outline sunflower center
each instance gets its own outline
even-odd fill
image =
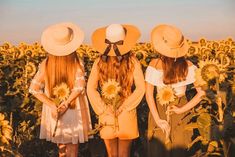
[[[162,96],[162,99],[165,101],[170,100],[172,96],[172,93],[169,91],[165,91]]]
[[[208,81],[214,78],[219,76],[219,68],[214,64],[207,64],[209,65],[205,65],[202,69],[201,75],[202,75],[203,80]]]
[[[58,91],[58,95],[61,97],[65,97],[66,95],[66,91],[63,89],[59,89]]]
[[[117,93],[116,92],[116,86],[114,85],[109,85],[106,90],[106,93],[109,95]]]

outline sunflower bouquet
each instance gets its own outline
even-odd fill
[[[61,84],[54,87],[53,90],[53,94],[54,98],[53,100],[55,103],[57,107],[64,101],[67,99],[68,99],[68,98],[70,94],[70,90],[67,84],[63,82]],[[53,136],[54,138],[57,128],[59,119],[61,116],[62,115],[58,115],[56,120],[56,124],[53,132]]]
[[[176,98],[175,92],[171,86],[166,86],[164,87],[159,89],[157,94],[156,98],[160,105],[164,106],[166,111],[167,121],[169,124],[170,122],[170,115],[169,110],[172,103],[173,102],[177,99]],[[170,142],[170,138],[168,133],[168,137],[167,135],[166,140],[167,138],[166,143]]]
[[[120,101],[121,100],[120,95],[121,88],[119,83],[115,80],[114,79],[110,79],[106,82],[105,82],[101,88],[101,94],[104,101],[106,105],[107,105],[113,109],[115,118],[114,127],[116,131],[116,128],[118,128],[118,119],[116,115],[117,111],[121,104]]]

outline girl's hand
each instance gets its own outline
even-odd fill
[[[180,114],[184,113],[184,110],[181,108],[177,107],[174,105],[175,106],[171,106],[169,110],[168,109],[169,114],[174,114],[172,113]],[[167,113],[166,112],[166,114],[167,114]]]
[[[112,105],[107,105],[106,112],[113,115],[114,114],[114,110]]]
[[[63,102],[58,106],[57,110],[59,115],[61,116],[67,111],[69,104],[65,101]]]
[[[117,109],[116,114],[117,118],[123,111],[124,107],[122,106],[121,106]]]
[[[58,118],[58,114],[57,110],[52,110],[51,113],[51,115],[53,119],[57,119]]]
[[[158,119],[156,122],[157,126],[164,132],[162,133],[166,133],[166,136],[167,138],[170,133],[170,127],[167,121],[166,120]]]
[[[51,115],[53,119],[57,119],[58,115],[56,104],[53,102],[50,104],[51,111]]]

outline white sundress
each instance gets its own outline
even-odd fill
[[[52,136],[55,126],[56,122],[56,119],[52,118],[52,112],[51,108],[47,105],[43,103],[41,119],[40,134],[40,139],[46,139],[47,141],[51,141],[55,143],[66,144],[70,143],[74,144],[81,143],[88,141],[88,131],[90,131],[92,127],[91,124],[90,114],[87,97],[83,92],[75,101],[76,105],[75,109],[68,109],[59,120],[56,132],[55,137]],[[29,91],[32,94],[45,93],[48,97],[48,93],[43,83],[38,81],[37,79],[40,74],[40,68],[39,66],[39,70],[33,79]],[[85,86],[80,84],[82,80],[84,85],[84,81],[85,80],[82,72],[80,68],[76,74],[75,85],[73,89],[73,90],[77,90],[84,91],[84,87]],[[42,89],[38,90],[33,89],[34,85],[40,86],[41,88]]]

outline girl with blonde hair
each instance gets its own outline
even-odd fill
[[[90,115],[87,100],[84,91],[85,87],[84,68],[75,51],[81,45],[84,38],[84,34],[79,27],[71,23],[61,23],[48,27],[43,33],[41,39],[41,43],[43,47],[48,54],[47,58],[40,64],[38,71],[31,83],[29,91],[39,100],[43,103],[42,113],[41,117],[40,138],[58,144],[59,148],[59,156],[77,157],[78,151],[78,143],[83,143],[88,141],[88,132],[91,128]],[[58,95],[63,99],[59,102],[55,100],[58,99]]]

